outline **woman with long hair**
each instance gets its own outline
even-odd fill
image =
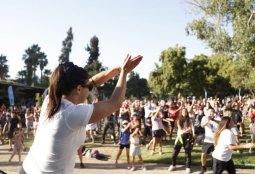
[[[234,163],[232,159],[232,150],[236,150],[244,148],[249,148],[253,146],[254,144],[252,143],[236,145],[236,139],[234,134],[231,130],[232,127],[234,127],[234,123],[231,119],[230,117],[226,116],[222,118],[222,119],[219,123],[218,128],[215,133],[214,138],[214,143],[215,149],[212,154],[213,158],[213,174],[220,174],[225,170],[230,174],[235,174],[236,172]]]
[[[43,103],[41,110],[37,131],[34,141],[20,171],[20,174],[50,173],[59,174],[69,174],[73,173],[74,166],[75,162],[76,152],[79,147],[85,140],[85,126],[89,123],[94,123],[109,115],[120,107],[125,97],[126,85],[126,80],[127,74],[135,68],[143,58],[140,55],[133,58],[128,54],[123,64],[123,65],[97,74],[90,78],[87,72],[84,68],[79,67],[70,62],[61,63],[53,72],[50,78],[49,92]],[[119,78],[115,88],[110,99],[91,104],[84,103],[93,87],[97,87],[99,86],[118,74],[119,74]]]
[[[172,171],[175,170],[177,157],[180,152],[182,145],[185,151],[186,161],[186,174],[188,174],[191,172],[190,167],[191,163],[191,159],[192,141],[192,134],[193,124],[189,117],[189,114],[187,108],[182,108],[181,113],[177,122],[178,131],[177,132],[177,136],[172,156],[172,164],[169,168],[168,171]]]

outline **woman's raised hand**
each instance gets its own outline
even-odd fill
[[[140,62],[142,60],[143,56],[139,55],[135,57],[132,58],[129,54],[128,54],[125,59],[123,64],[121,68],[122,68],[122,69],[126,74],[133,70]]]

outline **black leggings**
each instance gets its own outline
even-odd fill
[[[183,144],[178,140],[174,147],[173,153],[172,156],[172,165],[175,166],[176,164],[177,157],[180,151],[182,146],[183,146],[184,150],[185,150],[186,164],[186,168],[190,168],[191,162],[191,155],[192,145],[191,143],[192,139],[192,135],[188,133],[180,135],[182,136]]]
[[[218,160],[218,159],[213,158],[213,174],[222,174],[222,173],[225,169],[228,173],[229,174],[236,174],[235,166],[233,160],[231,159],[228,161],[227,162]]]

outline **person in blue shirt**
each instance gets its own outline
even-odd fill
[[[129,152],[130,148],[130,140],[129,142],[130,134],[130,129],[132,125],[131,124],[131,123],[126,120],[125,120],[123,121],[122,122],[123,128],[121,129],[120,138],[120,144],[118,153],[116,159],[115,163],[115,167],[118,168],[118,162],[119,158],[122,153],[123,149],[126,148],[127,165],[127,169],[129,170],[131,169],[130,162]]]

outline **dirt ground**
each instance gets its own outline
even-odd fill
[[[141,170],[141,166],[137,165],[136,170],[132,172],[132,171],[126,169],[126,165],[125,162],[120,163],[120,164],[119,168],[115,168],[114,163],[114,161],[116,154],[117,147],[112,144],[104,144],[103,146],[100,144],[95,144],[94,146],[100,153],[111,152],[112,152],[111,155],[107,156],[108,158],[105,160],[98,160],[94,158],[85,157],[85,155],[83,158],[85,166],[85,168],[84,169],[80,169],[78,163],[79,165],[79,161],[77,157],[76,162],[76,166],[74,170],[74,174],[84,174],[82,173],[91,174],[116,174],[123,173],[121,174],[130,173],[142,174],[146,173],[155,174],[161,173],[159,174],[169,174],[170,172],[166,170],[168,169],[169,165],[163,164],[156,164],[154,163],[150,164],[146,164],[147,170],[145,171]],[[8,160],[12,152],[9,152],[9,150],[8,145],[0,145],[0,170],[1,170],[9,174],[14,174],[18,172],[21,165],[21,164],[18,163],[18,155],[14,156],[13,161],[9,164]],[[177,174],[185,174],[185,167],[183,166],[177,166],[177,170],[170,173]],[[243,170],[237,169],[237,173],[240,174],[254,174],[255,170]],[[193,174],[198,174],[200,169],[198,166],[192,166],[191,169]],[[22,160],[24,159],[27,153],[25,152],[23,153],[22,154]],[[209,171],[206,173],[211,174],[212,172],[213,171]]]

